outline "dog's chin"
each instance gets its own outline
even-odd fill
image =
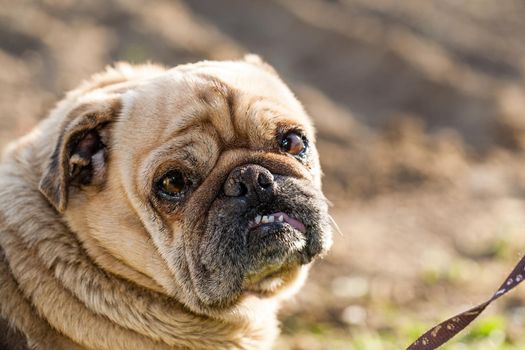
[[[208,308],[225,308],[236,305],[244,296],[253,295],[264,298],[290,294],[303,281],[310,262],[320,254],[328,249],[329,241],[322,238],[330,234],[318,227],[307,229],[303,225],[302,230],[283,220],[279,222],[264,223],[253,227],[253,222],[242,225],[229,224],[231,235],[218,232],[212,228],[207,230],[209,237],[215,235],[216,239],[203,239],[206,244],[201,247],[201,255],[198,263],[193,263],[194,288],[197,295],[203,304]]]
[[[247,234],[247,244],[249,257],[249,261],[243,286],[245,290],[267,296],[274,294],[284,288],[293,281],[301,267],[309,262],[306,252],[307,239],[304,232],[302,232],[285,222],[275,222],[264,224],[254,228],[249,228]]]
[[[269,223],[248,231],[247,238],[247,248],[249,256],[249,263],[247,270],[248,279],[253,279],[257,276],[263,276],[268,275],[280,270],[303,264],[308,262],[308,258],[306,252],[307,239],[304,233],[292,227],[286,223]]]

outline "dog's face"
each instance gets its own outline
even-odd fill
[[[42,178],[41,190],[65,217],[72,230],[77,233],[90,255],[104,268],[144,286],[172,295],[192,309],[199,311],[220,310],[237,304],[244,296],[271,297],[288,290],[301,279],[311,261],[329,248],[331,240],[326,201],[321,191],[319,163],[311,123],[300,104],[272,70],[262,62],[208,62],[178,67],[146,79],[112,84],[75,95],[59,111],[67,110],[53,157]]]

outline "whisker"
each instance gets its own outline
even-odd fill
[[[343,236],[343,234],[340,228],[334,218],[329,214],[328,216],[330,220],[332,225],[338,233],[342,236]]]

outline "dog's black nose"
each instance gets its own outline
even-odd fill
[[[244,165],[234,168],[230,173],[223,187],[225,195],[231,197],[246,197],[260,200],[269,200],[274,193],[275,189],[274,177],[269,170],[261,166],[253,164],[248,165]]]

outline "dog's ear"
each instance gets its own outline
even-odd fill
[[[81,105],[70,112],[62,124],[53,154],[44,170],[39,185],[39,190],[60,213],[66,209],[70,186],[78,186],[101,183],[104,179],[106,167],[108,136],[108,126],[114,120],[121,108],[120,98],[115,97],[106,100],[87,103]]]
[[[274,68],[269,64],[266,62],[258,55],[250,53],[251,54],[246,54],[243,59],[246,62],[255,65],[264,70],[275,75],[278,75]]]

